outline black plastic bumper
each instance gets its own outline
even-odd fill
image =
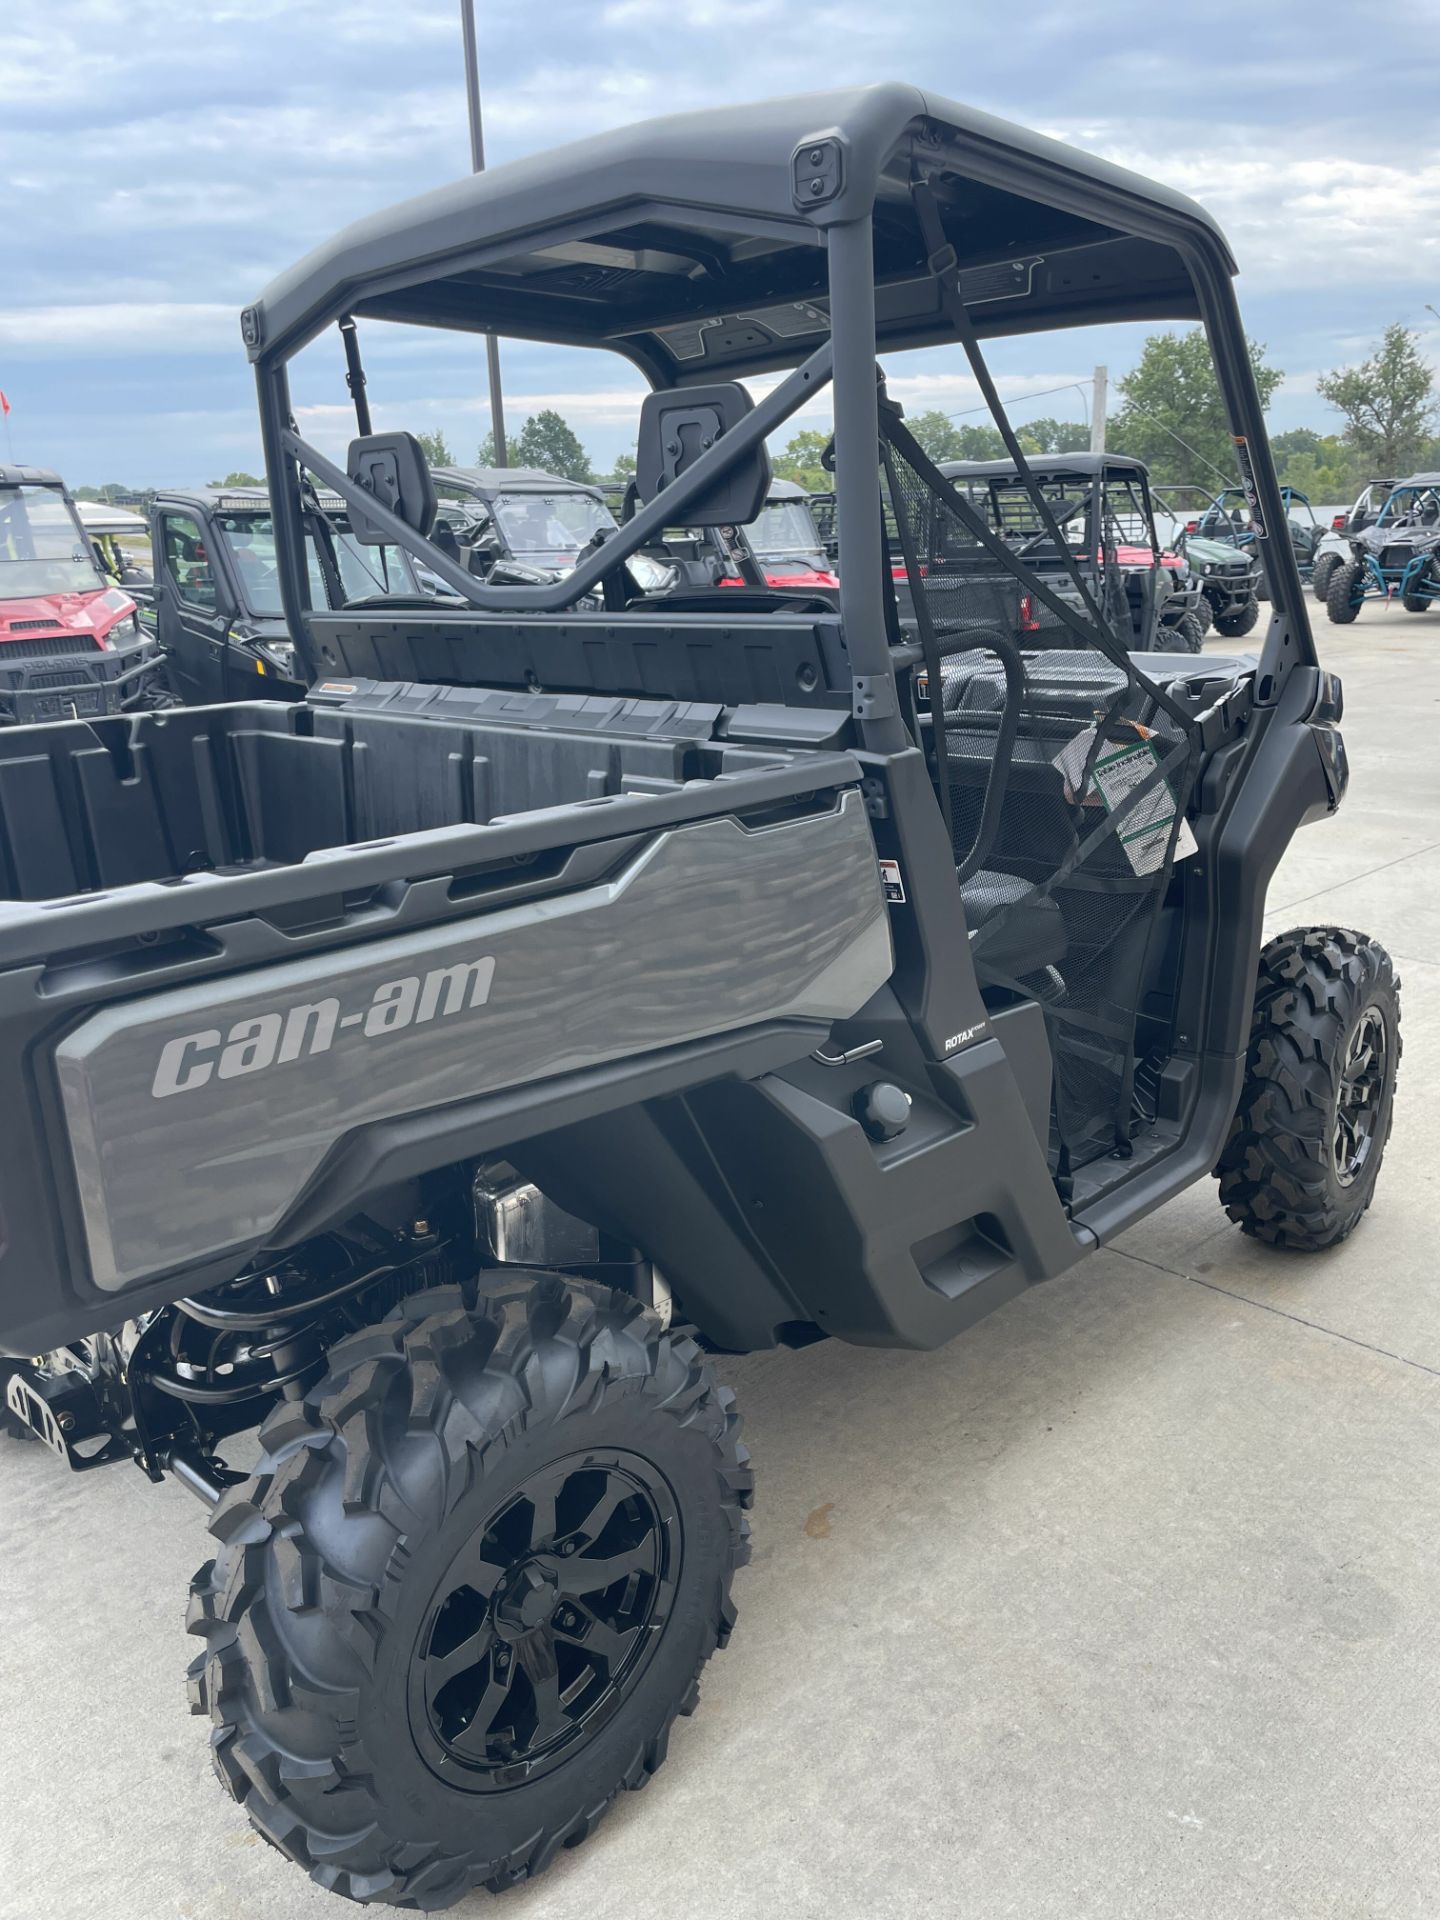
[[[0,725],[22,725],[77,718],[92,718],[120,712],[146,689],[147,684],[159,675],[164,656],[151,642],[144,641],[120,651],[27,660],[7,663],[0,649]]]

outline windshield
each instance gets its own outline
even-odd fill
[[[216,527],[226,538],[250,611],[257,616],[283,617],[272,516],[266,513],[216,515]],[[332,519],[336,559],[346,604],[381,595],[422,596],[408,557],[392,546],[362,546],[341,522]],[[322,609],[330,604],[314,531],[307,524],[306,547],[311,604]]]
[[[993,480],[989,487],[989,517],[994,528],[1023,551],[1029,549],[1028,557],[1039,562],[1055,558],[1053,546],[1028,487],[1018,477],[1014,480]],[[1034,484],[1057,524],[1070,551],[1083,554],[1088,548],[1092,483],[1083,476],[1036,477]]]
[[[822,545],[808,506],[804,502],[794,499],[767,503],[756,520],[748,529],[750,544],[757,556],[768,560],[793,555],[824,566]]]
[[[563,491],[547,493],[529,491],[501,494],[494,501],[494,512],[512,557],[551,566],[574,568],[581,552],[597,531],[614,532],[618,526],[607,506],[586,491]]]
[[[0,488],[0,599],[16,599],[96,590],[105,586],[87,540],[64,494],[52,487],[22,486]]]

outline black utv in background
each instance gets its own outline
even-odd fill
[[[1005,544],[1042,576],[1051,576],[1052,591],[1073,608],[1082,609],[1086,592],[1136,651],[1200,652],[1205,630],[1201,589],[1182,560],[1164,550],[1158,537],[1145,464],[1120,454],[1075,452],[1059,456],[1032,456],[1024,475],[1013,461],[947,462],[939,470],[961,488]],[[1049,645],[1059,637],[1045,607],[1034,596],[1019,595],[1012,626],[1019,643],[1050,628]],[[954,566],[964,570],[972,599],[981,585],[960,554],[948,553],[939,543],[925,565],[938,576]],[[992,565],[987,570],[1007,597],[1014,598],[1013,575]],[[1046,523],[1047,509],[1061,537],[1057,543]]]
[[[1327,601],[1331,577],[1338,568],[1352,559],[1351,541],[1375,525],[1395,490],[1405,484],[1398,476],[1368,480],[1347,512],[1334,516],[1330,529],[1322,534],[1315,551],[1310,584],[1315,598],[1323,603]]]
[[[1399,1060],[1397,980],[1384,948],[1358,931],[1313,925],[1263,941],[1267,883],[1296,830],[1336,809],[1348,784],[1338,682],[1319,665],[1291,543],[1269,542],[1273,608],[1257,655],[1136,651],[1129,578],[1104,593],[1068,531],[1072,493],[1043,481],[992,400],[1030,518],[1016,539],[927,457],[883,383],[887,356],[958,343],[982,392],[995,393],[982,339],[1161,317],[1203,322],[1265,527],[1285,519],[1220,231],[1171,190],[927,91],[892,84],[667,118],[496,168],[360,222],[280,276],[242,316],[275,512],[262,554],[308,696],[0,733],[0,1103],[6,1117],[0,1328],[11,1414],[76,1471],[128,1459],[205,1501],[215,1546],[191,1585],[192,1690],[222,1783],[264,1836],[333,1893],[427,1912],[535,1876],[653,1774],[732,1627],[754,1488],[723,1356],[826,1339],[927,1350],[1087,1256],[1214,1170],[1229,1217],[1262,1242],[1323,1250],[1355,1230],[1376,1192]],[[358,336],[393,321],[623,353],[645,373],[634,513],[557,580],[482,579],[437,529],[436,483],[412,434],[371,430]],[[711,586],[633,598],[626,567],[674,526],[746,527],[767,499],[769,437],[832,404],[840,580],[829,593]],[[297,430],[288,366],[334,326],[345,346],[357,434],[334,461]],[[453,603],[348,585],[315,489],[340,499],[364,572],[398,549],[445,584]],[[216,560],[192,515],[182,584]],[[253,1467],[226,1462],[230,1438],[260,1427]]]
[[[155,583],[144,616],[162,650],[168,691],[185,705],[260,698],[293,701],[303,698],[308,683],[303,663],[298,662],[280,592],[275,532],[269,495],[263,487],[169,490],[158,493],[149,510]],[[304,545],[311,606],[341,609],[399,597],[418,600],[425,596],[409,557],[400,549],[361,545],[351,534],[343,500],[312,495],[304,514]]]

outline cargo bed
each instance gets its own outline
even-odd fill
[[[572,1083],[736,1034],[787,1034],[782,1050],[799,1056],[875,991],[891,969],[889,934],[856,761],[844,754],[731,747],[711,740],[720,710],[692,705],[365,685],[335,689],[305,704],[190,709],[0,734],[0,1087],[6,1088],[7,1246],[0,1256],[0,1347],[52,1345],[57,1324],[92,1327],[105,1297],[181,1290],[345,1211],[398,1153],[412,1173],[475,1149],[488,1101],[525,1106]],[[60,1273],[70,1304],[27,1297]]]

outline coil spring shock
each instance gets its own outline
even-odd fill
[[[435,1265],[444,1249],[437,1235],[414,1235],[394,1242],[388,1258],[375,1262],[373,1254],[331,1234],[320,1247],[309,1247],[306,1267],[287,1262],[247,1273],[219,1288],[176,1301],[154,1328],[167,1327],[162,1339],[142,1340],[132,1360],[132,1378],[194,1409],[232,1407],[246,1401],[278,1394],[296,1398],[319,1369],[334,1336],[359,1323],[344,1309],[357,1295],[366,1295],[366,1319],[379,1318],[414,1282],[418,1271]]]

